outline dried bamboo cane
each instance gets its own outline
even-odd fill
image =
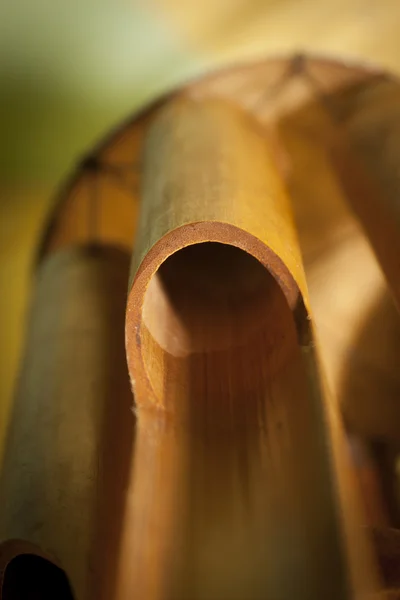
[[[118,600],[137,595],[149,600],[176,599],[333,598],[367,597],[375,587],[375,576],[368,545],[358,525],[358,508],[344,451],[340,422],[328,401],[318,368],[302,265],[287,197],[263,134],[251,117],[223,101],[193,101],[182,99],[170,103],[155,119],[144,140],[141,210],[128,299],[126,333],[128,363],[135,394],[138,422],[136,463],[127,508]]]
[[[129,264],[129,255],[112,248],[82,247],[64,249],[44,259],[38,269],[28,336],[1,479],[0,544],[0,597],[4,600],[43,598],[65,600],[72,598],[65,576],[54,565],[66,572],[75,599],[112,599],[126,481],[128,476],[133,420],[130,408],[132,402],[123,344],[124,307]],[[38,562],[38,556],[50,562]]]
[[[387,279],[398,307],[400,303],[400,266],[398,258],[400,251],[400,203],[399,199],[400,185],[399,181],[400,155],[400,82],[383,76],[373,78],[355,91],[352,101],[346,94],[333,99],[333,106],[341,115],[340,121],[336,126],[336,134],[332,148],[332,157],[351,205],[361,222],[368,236]]]

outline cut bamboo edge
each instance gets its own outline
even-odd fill
[[[95,460],[105,432],[109,449],[126,442],[124,457],[134,465],[125,469],[111,498],[106,486],[97,485],[116,468],[110,455],[102,476],[83,464],[81,473],[84,490],[77,506],[72,489],[62,518],[75,522],[74,509],[87,513],[96,505],[107,529],[100,533],[82,521],[81,546],[72,565],[73,539],[60,537],[54,511],[42,538],[37,536],[35,517],[25,508],[25,525],[12,513],[3,515],[2,539],[11,540],[14,530],[32,552],[66,571],[76,599],[99,598],[163,600],[179,598],[303,598],[309,600],[367,598],[380,587],[373,554],[362,528],[362,514],[348,462],[341,422],[330,399],[319,364],[305,279],[289,201],[265,131],[249,114],[227,101],[202,99],[201,86],[197,98],[172,98],[143,117],[134,147],[141,159],[140,214],[131,269],[126,318],[126,354],[135,396],[137,422],[136,443],[130,456],[129,432],[121,433],[124,418],[131,419],[125,374],[120,360],[110,355],[108,368],[93,377],[105,390],[99,403],[91,392],[89,367],[78,393],[91,398],[87,431],[93,442],[89,454]],[[55,254],[42,261],[58,260],[73,236],[69,218],[54,223],[43,247]],[[96,267],[96,286],[76,287],[76,298],[85,290],[94,301],[96,289],[112,287],[114,266]],[[116,317],[125,295],[119,284],[115,303],[88,352],[110,340],[110,313]],[[99,416],[116,396],[125,398],[112,426],[101,429]],[[1,548],[0,559],[2,571],[22,549],[8,541]],[[129,231],[118,235],[112,225],[104,241],[129,248]],[[45,486],[53,486],[32,452],[33,470]],[[86,450],[77,443],[75,455],[66,459],[75,469]],[[107,526],[115,543],[111,568],[108,559]],[[119,533],[113,530],[112,519],[117,506],[122,523]],[[52,461],[55,474],[64,456],[61,446]],[[11,503],[20,497],[15,477],[13,495],[3,488]],[[9,472],[27,457],[9,459]],[[54,359],[48,355],[45,361],[51,377]],[[37,500],[28,489],[25,507]],[[79,233],[77,242],[85,245],[87,233]],[[71,370],[58,380],[66,387]],[[116,379],[125,391],[113,393]],[[90,274],[92,258],[82,260]],[[67,481],[59,481],[59,489],[68,489]],[[46,430],[38,417],[36,430]],[[95,432],[89,430],[92,417],[96,423]],[[21,409],[20,418],[32,429]],[[75,425],[68,425],[72,440]]]

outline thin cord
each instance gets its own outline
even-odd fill
[[[272,99],[280,93],[291,79],[300,75],[307,71],[306,66],[307,59],[305,55],[300,53],[293,56],[284,72],[279,76],[276,82],[259,96],[252,108],[257,112],[267,101]]]

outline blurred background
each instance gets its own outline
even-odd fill
[[[307,52],[377,64],[394,72],[400,72],[400,3],[396,0],[206,0],[197,1],[163,0],[70,0],[64,3],[45,0],[3,0],[0,4],[0,225],[0,335],[1,349],[0,372],[0,455],[21,352],[33,256],[46,216],[51,209],[55,188],[93,144],[121,119],[163,91],[219,65],[262,56]]]

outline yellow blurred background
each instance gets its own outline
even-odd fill
[[[1,344],[0,377],[0,454],[5,432],[22,347],[33,254],[57,185],[94,143],[122,118],[164,90],[221,64],[256,57],[295,52],[311,52],[372,63],[400,73],[400,0],[204,0],[200,2],[173,0],[101,0],[70,0],[64,3],[47,0],[4,0],[0,5],[0,128],[1,132],[0,167],[0,283],[1,289],[0,320]]]

